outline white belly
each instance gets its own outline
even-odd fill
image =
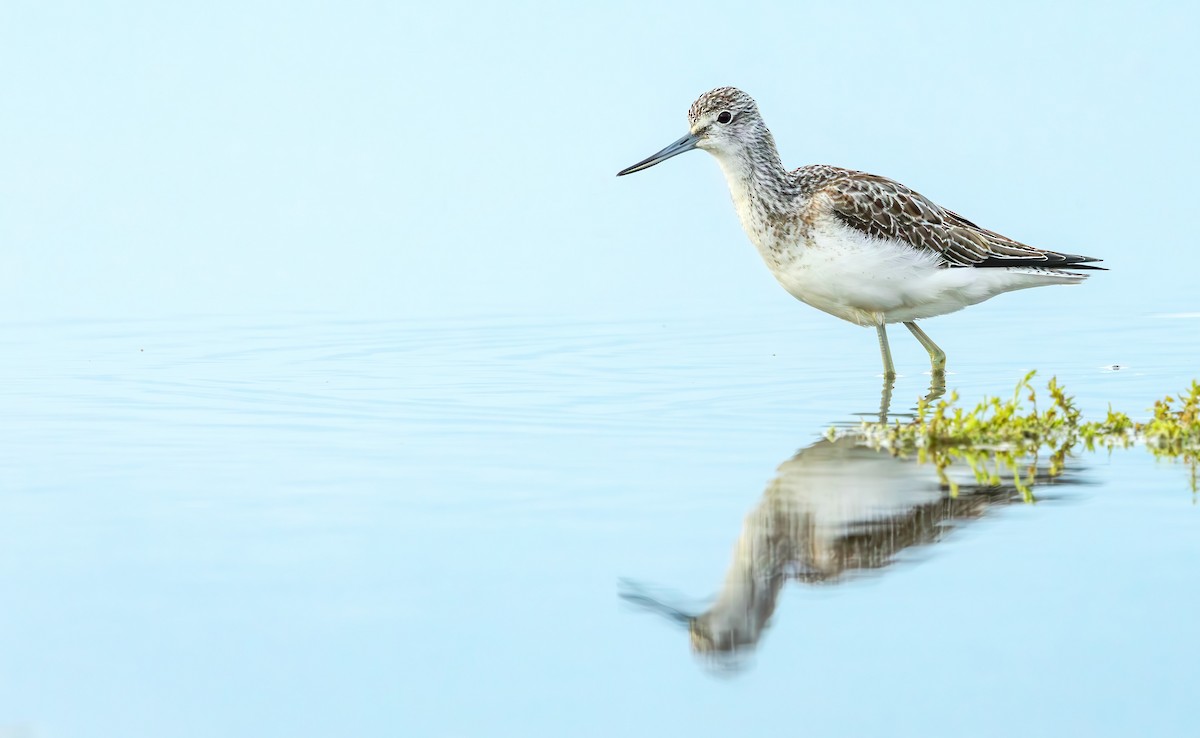
[[[759,249],[779,282],[794,297],[818,309],[859,325],[869,326],[917,320],[953,312],[1008,291],[1050,284],[1068,284],[1080,281],[1081,276],[1046,270],[1022,268],[943,268],[937,254],[896,241],[872,238],[830,217],[819,219],[802,245],[791,245],[782,259],[759,244]]]

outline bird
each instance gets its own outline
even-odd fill
[[[719,87],[701,95],[688,110],[689,133],[646,159],[618,172],[617,177],[642,171],[695,148],[713,154],[723,171],[742,227],[781,286],[799,301],[854,324],[876,328],[886,380],[896,378],[885,326],[901,322],[930,354],[932,376],[945,379],[946,353],[917,325],[917,321],[954,312],[1006,292],[1051,284],[1077,284],[1088,277],[1080,271],[1105,269],[1094,264],[1102,259],[1033,247],[981,227],[902,184],[882,176],[830,165],[809,165],[790,171],[784,168],[773,137],[751,96],[735,87]]]

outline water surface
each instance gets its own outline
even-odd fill
[[[171,320],[10,323],[3,326],[0,439],[0,729],[37,736],[734,734],[784,730],[815,735],[1188,735],[1195,724],[1193,677],[1200,639],[1193,624],[1200,515],[1185,469],[1139,449],[1071,457],[1061,478],[1040,477],[1032,504],[1007,487],[945,495],[930,467],[820,440],[826,428],[878,412],[881,387],[874,336],[831,319],[716,314],[615,322],[556,319],[359,320],[327,315],[231,316]],[[1187,386],[1200,364],[1200,318],[1147,312],[1078,318],[1025,314],[1015,302],[929,323],[929,332],[950,354],[950,384],[970,403],[987,394],[1007,395],[1028,368],[1057,376],[1091,417],[1112,406],[1141,417],[1154,399]],[[903,413],[929,386],[924,352],[901,330],[891,341],[900,373],[891,408]]]

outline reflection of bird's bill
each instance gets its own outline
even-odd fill
[[[690,625],[695,617],[677,608],[650,594],[649,589],[628,579],[621,579],[619,585],[619,596],[628,603],[640,608],[660,615],[677,624]]]
[[[619,582],[619,596],[631,605],[658,615],[677,625],[685,625],[688,629],[691,648],[694,653],[705,656],[705,665],[717,673],[733,673],[745,666],[743,656],[748,651],[747,644],[730,642],[727,637],[729,632],[712,632],[699,617],[690,614],[682,607],[677,607],[666,602],[664,598],[679,600],[684,599],[676,594],[660,590],[654,595],[648,587],[624,578]]]

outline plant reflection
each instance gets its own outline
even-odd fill
[[[1021,469],[989,457],[986,451],[965,458],[966,466],[943,468],[873,446],[860,433],[846,433],[814,443],[783,463],[758,504],[747,516],[723,585],[711,607],[695,615],[668,604],[644,588],[625,581],[621,597],[630,602],[665,615],[689,628],[692,650],[717,668],[739,668],[758,643],[774,612],[781,589],[788,580],[809,584],[831,584],[891,566],[906,549],[940,541],[956,524],[983,516],[990,507],[1032,499],[1029,487],[1061,477],[1061,462],[1041,464],[1036,460]],[[976,464],[992,464],[984,475]]]

